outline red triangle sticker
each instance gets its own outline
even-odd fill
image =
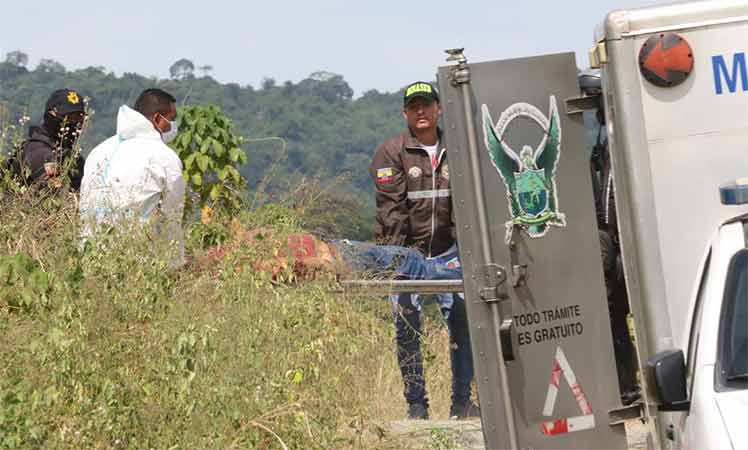
[[[583,415],[578,416],[548,421],[544,422],[540,424],[541,432],[548,436],[554,436],[562,434],[595,428],[595,421],[592,409],[581,386],[578,382],[574,373],[560,345],[556,351],[552,368],[548,391],[543,410],[543,415],[549,417],[552,415],[555,405],[562,376],[567,382]]]

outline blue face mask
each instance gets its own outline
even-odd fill
[[[171,127],[169,131],[162,133],[161,134],[162,141],[166,144],[168,144],[173,141],[176,137],[178,133],[178,126],[176,121],[170,121],[170,123]]]
[[[176,121],[169,121],[170,125],[169,131],[165,132],[161,132],[161,136],[162,140],[166,145],[173,141],[176,137],[178,133],[178,126]],[[161,116],[165,119],[167,118]]]

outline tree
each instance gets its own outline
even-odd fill
[[[28,63],[29,58],[27,54],[19,50],[15,50],[6,54],[6,62],[19,67],[25,67]]]
[[[324,82],[331,80],[339,75],[336,74],[331,72],[325,71],[316,71],[318,72],[313,72],[308,78],[315,81]]]
[[[320,179],[325,187],[346,173],[334,191],[348,193],[366,205],[355,210],[368,221],[374,215],[374,198],[368,170],[373,150],[387,138],[402,131],[402,91],[389,93],[370,91],[358,98],[347,100],[352,92],[342,76],[330,72],[315,73],[295,84],[267,79],[255,89],[247,85],[221,83],[210,77],[179,79],[148,77],[135,73],[115,74],[100,66],[50,74],[48,65],[32,70],[3,61],[5,53],[1,53],[0,60],[0,104],[7,106],[10,121],[25,114],[36,119],[41,116],[46,96],[55,89],[65,86],[74,87],[90,99],[96,113],[87,125],[80,142],[84,152],[116,133],[116,117],[121,104],[132,105],[140,92],[157,85],[181,100],[187,98],[190,105],[218,104],[226,117],[233,119],[235,135],[244,135],[247,139],[241,147],[249,157],[247,163],[234,166],[247,182],[247,191],[243,195],[252,196],[256,191],[271,192],[280,195],[295,188],[300,179]],[[200,172],[200,164],[205,166],[212,153],[206,148],[207,156],[193,158],[188,175],[192,179],[212,184],[219,175]],[[276,142],[264,142],[251,139],[263,136],[280,136],[288,144],[281,152]],[[358,230],[340,231],[340,236],[357,236]],[[187,123],[180,123],[181,135],[191,128]],[[227,168],[223,173],[234,181],[234,172]],[[194,144],[206,136],[199,129]],[[25,131],[18,127],[18,138],[25,138]],[[232,192],[228,189],[222,191],[216,190],[214,195]],[[178,136],[175,147],[184,144]],[[208,205],[215,203],[208,197]]]
[[[193,62],[185,58],[182,58],[175,62],[169,69],[170,75],[172,79],[180,80],[193,77],[194,75],[195,66]]]
[[[212,65],[207,64],[199,67],[198,68],[202,73],[203,71],[203,76],[207,77],[213,70],[214,69]]]
[[[261,86],[263,90],[269,90],[275,87],[276,83],[275,79],[268,77],[264,77],[261,82]]]
[[[52,73],[65,73],[66,71],[65,67],[60,63],[52,59],[41,59],[36,69],[43,72]]]
[[[219,209],[229,213],[237,213],[241,205],[242,195],[246,187],[246,181],[241,175],[238,168],[247,162],[247,156],[242,148],[243,138],[233,133],[231,120],[226,117],[216,105],[207,106],[187,106],[179,109],[178,120],[179,135],[173,145],[184,166],[184,176],[191,190],[199,195],[199,203],[194,205],[189,195],[184,213],[189,214],[195,206],[202,208],[208,206],[213,210]]]
[[[299,83],[300,87],[307,89],[312,93],[318,95],[328,102],[334,102],[341,101],[346,102],[351,100],[353,95],[353,90],[344,79],[342,75],[335,74],[330,72],[320,71],[313,73],[306,79]]]

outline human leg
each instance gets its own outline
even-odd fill
[[[392,295],[396,332],[397,359],[404,385],[404,396],[411,412],[422,409],[421,417],[412,417],[419,414],[410,414],[412,418],[428,418],[428,401],[426,393],[420,342],[421,327],[420,314],[416,297],[409,294]]]
[[[363,242],[347,240],[334,240],[329,243],[334,246],[344,263],[355,270],[376,275],[383,274],[414,280],[460,279],[462,275],[456,245],[446,253],[435,258],[427,258],[418,250],[401,246],[379,245]]]
[[[624,404],[629,404],[639,397],[636,379],[636,367],[635,354],[629,333],[626,318],[629,312],[627,293],[620,263],[620,255],[610,234],[604,231],[599,231],[604,273],[608,302],[617,372],[621,397]]]
[[[364,242],[348,240],[334,240],[329,243],[336,249],[343,262],[352,269],[374,275],[383,275],[411,279],[424,279],[426,270],[425,263],[425,258],[422,253],[414,249],[400,246],[380,245]]]
[[[450,333],[450,354],[452,373],[452,404],[450,412],[450,417],[462,418],[480,415],[478,408],[471,401],[471,384],[474,377],[474,370],[466,310],[464,297],[460,294],[448,294],[453,296],[451,309],[442,308]]]
[[[629,331],[627,321],[627,317],[629,313],[628,302],[625,287],[621,282],[615,288],[609,305],[611,317],[611,323],[616,363],[622,402],[626,405],[631,403],[640,397],[639,391],[636,378],[637,364],[635,357],[635,352]]]
[[[447,251],[437,256],[429,258],[425,258],[425,274],[424,279],[434,280],[445,279],[462,279],[462,272],[458,249],[457,245],[452,245]]]

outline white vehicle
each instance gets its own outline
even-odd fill
[[[616,377],[616,363],[608,313],[617,305],[605,278],[600,258],[604,231],[596,221],[590,170],[590,153],[584,151],[583,111],[598,109],[600,97],[580,96],[575,57],[570,53],[469,64],[462,48],[448,50],[450,64],[438,70],[450,183],[463,277],[462,285],[400,285],[396,289],[447,289],[464,291],[486,448],[519,450],[626,449],[624,422],[638,417],[647,425],[649,449],[748,450],[748,346],[748,0],[714,0],[611,12],[597,31],[589,62],[601,70],[602,96],[613,177],[604,189],[614,191],[621,256],[640,376],[641,401],[624,406]]]
[[[748,330],[748,302],[744,218],[743,181],[722,190],[728,204],[719,201],[718,188],[748,175],[748,81],[745,52],[748,47],[748,1],[704,1],[611,13],[597,34],[598,45],[591,50],[591,61],[601,67],[608,129],[613,163],[623,257],[630,301],[635,323],[640,363],[654,378],[641,380],[645,391],[645,414],[659,433],[659,440],[653,434],[649,447],[696,449],[748,449],[748,428],[739,425],[748,414],[748,351],[746,347]],[[686,412],[656,414],[658,410]]]
[[[649,449],[680,448],[691,450],[748,449],[748,427],[741,425],[748,413],[748,248],[748,56],[748,0],[692,2],[610,13],[596,34],[596,43],[590,53],[592,66],[601,67],[602,93],[613,174],[611,186],[616,198],[618,232],[640,372],[641,402],[624,407],[615,378],[616,368],[605,298],[614,305],[603,281],[589,172],[589,156],[584,152],[582,111],[599,107],[599,98],[580,97],[573,53],[469,64],[461,48],[448,51],[452,65],[438,68],[452,193],[486,448],[581,449],[625,449],[624,421],[636,417],[646,422]]]
[[[743,423],[748,409],[748,251],[746,239],[748,227],[748,216],[739,216],[721,225],[709,245],[691,319],[688,346],[685,350],[688,362],[687,369],[683,367],[683,352],[679,350],[663,354],[659,357],[660,365],[655,372],[659,378],[656,382],[664,393],[660,397],[666,406],[682,407],[688,412],[673,425],[673,437],[683,449],[748,449],[748,430]],[[679,360],[678,364],[668,364]]]

